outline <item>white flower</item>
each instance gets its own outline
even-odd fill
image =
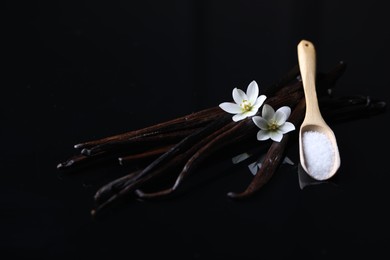
[[[257,84],[254,80],[248,85],[246,93],[240,89],[234,88],[232,93],[233,99],[236,103],[228,102],[220,103],[219,107],[228,113],[235,114],[232,118],[235,122],[239,121],[246,118],[246,117],[250,117],[256,114],[258,110],[264,102],[267,96],[263,95],[258,97],[259,93],[259,89]]]
[[[282,140],[283,134],[295,130],[295,126],[290,122],[286,122],[291,113],[290,107],[286,106],[280,107],[276,112],[269,104],[264,104],[262,111],[262,116],[258,116],[252,117],[252,119],[256,126],[260,128],[257,134],[257,138],[259,141],[266,140],[270,138],[274,141],[280,142]]]

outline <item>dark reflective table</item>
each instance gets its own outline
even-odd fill
[[[142,128],[215,106],[225,101],[230,101],[234,86],[245,90],[250,81],[256,80],[261,90],[277,81],[297,63],[296,46],[303,37],[316,43],[318,71],[327,71],[340,61],[347,62],[347,69],[334,88],[334,96],[359,95],[388,102],[390,88],[388,79],[390,34],[387,28],[389,18],[384,4],[374,1],[353,5],[331,1],[316,3],[306,1],[275,3],[244,3],[233,1],[123,2],[112,4],[57,1],[50,3],[6,3],[5,8],[5,65],[0,106],[1,110],[0,253],[25,259],[40,258],[67,259],[71,257],[96,259],[125,257],[131,259],[175,258],[182,259],[258,259],[262,258],[283,259],[298,258],[323,259],[388,256],[390,226],[388,209],[389,191],[387,112],[332,124],[338,141],[341,157],[341,166],[336,176],[328,181],[318,182],[306,178],[299,165],[298,145],[294,142],[285,153],[293,164],[283,163],[265,186],[248,199],[236,200],[227,197],[227,192],[244,190],[253,178],[247,163],[232,164],[232,155],[221,150],[214,159],[202,165],[186,183],[182,193],[166,199],[147,201],[130,198],[111,208],[103,217],[96,219],[89,214],[95,204],[93,196],[101,186],[128,173],[128,168],[116,164],[82,169],[69,174],[56,168],[58,164],[76,153],[72,145]]]

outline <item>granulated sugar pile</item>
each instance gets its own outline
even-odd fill
[[[304,155],[306,160],[306,166],[309,174],[315,178],[319,180],[323,180],[327,178],[331,172],[333,166],[334,160],[334,154],[331,143],[328,137],[324,134],[319,132],[313,131],[308,131],[303,134],[302,138],[303,146],[305,147],[304,151]]]

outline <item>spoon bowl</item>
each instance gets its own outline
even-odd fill
[[[306,105],[306,110],[304,119],[300,127],[299,136],[299,144],[300,162],[302,167],[308,175],[317,180],[325,180],[331,178],[338,170],[340,166],[340,156],[336,138],[334,133],[322,117],[318,104],[315,81],[316,71],[316,53],[314,45],[310,41],[302,40],[298,45],[298,59],[305,97]]]

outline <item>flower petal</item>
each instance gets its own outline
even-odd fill
[[[240,113],[242,114],[237,114],[232,117],[233,121],[234,121],[236,122],[246,118],[247,116],[247,114],[245,113]]]
[[[291,108],[287,106],[282,106],[284,107],[281,107],[277,110],[280,111],[281,111],[285,113],[287,118],[289,118],[289,117],[291,113]]]
[[[245,160],[251,156],[250,154],[245,152],[245,153],[240,154],[235,156],[232,158],[232,162],[233,164],[237,164]]]
[[[238,105],[234,103],[230,102],[224,102],[219,105],[220,108],[229,113],[234,114],[242,113],[242,108]]]
[[[294,163],[291,159],[286,156],[283,161],[282,163],[285,164],[294,165]]]
[[[270,138],[274,141],[279,142],[282,140],[283,136],[283,134],[279,131],[270,131],[269,134]]]
[[[243,100],[247,100],[248,99],[246,94],[240,89],[236,88],[234,88],[232,94],[234,101],[239,105],[241,104]]]
[[[262,106],[267,97],[264,95],[260,95],[253,104],[253,107],[257,107],[257,109]]]
[[[251,118],[253,119],[252,120],[256,126],[263,130],[268,130],[268,121],[263,118],[259,116],[255,116]]]
[[[286,121],[287,120],[287,116],[283,110],[279,110],[279,109],[275,112],[274,117],[274,119],[276,122],[278,126],[279,126],[283,125]]]
[[[255,115],[256,114],[258,109],[254,108],[252,108],[252,110],[245,112],[245,113],[247,117],[251,117]]]
[[[261,130],[259,130],[257,134],[257,140],[262,141],[266,140],[270,138],[269,131]]]
[[[264,104],[263,107],[262,112],[262,116],[265,120],[269,121],[274,117],[275,111],[270,105],[266,104]]]
[[[247,94],[248,101],[252,104],[254,104],[255,103],[257,98],[259,94],[259,89],[257,84],[256,81],[253,81],[248,85],[246,94]]]
[[[261,166],[261,165],[258,164],[260,163],[254,162],[250,164],[249,163],[248,167],[250,171],[253,175],[256,175],[258,171]]]
[[[279,127],[279,130],[284,134],[289,132],[295,130],[295,128],[294,124],[293,124],[290,122],[285,122],[284,124]]]

